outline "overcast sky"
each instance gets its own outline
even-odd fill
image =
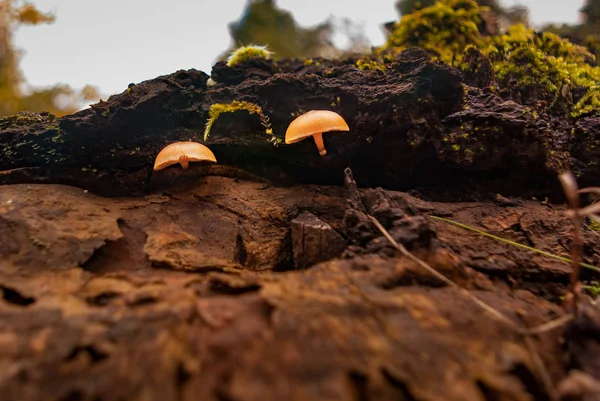
[[[87,84],[95,85],[106,95],[122,92],[131,81],[135,83],[182,69],[196,68],[208,73],[217,56],[230,45],[227,24],[239,18],[243,11],[246,0],[34,0],[40,10],[55,12],[57,20],[54,24],[35,27],[21,27],[16,36],[17,46],[26,51],[20,66],[31,85],[43,86],[64,82],[78,89]],[[276,0],[279,7],[291,11],[298,22],[305,26],[315,25],[331,16],[349,18],[363,24],[372,45],[381,45],[384,39],[380,25],[395,18],[394,0],[340,0],[336,1],[318,0]],[[521,4],[529,7],[534,25],[549,22],[576,22],[583,0],[503,0],[504,5]]]

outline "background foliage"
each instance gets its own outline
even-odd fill
[[[552,102],[564,85],[591,86],[598,71],[592,68],[596,62],[587,55],[581,56],[579,48],[571,48],[560,37],[587,48],[597,59],[600,55],[600,0],[588,0],[581,10],[582,18],[581,23],[544,26],[542,31],[560,36],[541,36],[525,29],[528,25],[528,9],[522,6],[504,8],[498,0],[397,0],[395,6],[402,20],[383,25],[387,28],[388,38],[382,49],[421,46],[438,55],[441,60],[461,68],[462,54],[469,45],[477,48],[493,61],[496,74],[501,81],[516,79],[524,80],[530,74],[546,71],[542,78],[549,80],[542,96]],[[221,56],[224,60],[232,50],[242,45],[266,45],[274,53],[273,58],[295,58],[334,57],[349,53],[370,53],[370,45],[362,28],[352,21],[328,19],[313,27],[300,27],[291,13],[278,7],[275,0],[248,0],[241,18],[229,25],[231,45]],[[34,4],[21,0],[0,0],[0,117],[22,111],[48,111],[58,116],[74,112],[87,102],[98,99],[98,91],[90,85],[79,91],[61,83],[48,88],[35,88],[28,84],[18,67],[23,52],[14,46],[14,34],[22,27],[53,23],[56,16],[39,11]],[[515,70],[506,60],[526,57],[531,61],[533,70]],[[333,40],[335,35],[345,37],[348,43],[343,50],[336,47]],[[556,54],[543,49],[541,40],[554,45],[563,53]],[[597,106],[593,95],[579,109],[590,110]],[[383,68],[362,59],[362,64],[379,69]],[[500,52],[493,52],[493,47],[500,48]],[[572,55],[576,64],[570,63]],[[516,25],[523,28],[509,28]]]
[[[24,25],[34,26],[41,24],[54,22],[56,16],[41,12],[33,4],[16,0],[0,0],[0,117],[22,111],[29,111],[38,112],[47,111],[59,116],[77,111],[82,102],[99,99],[99,94],[93,86],[87,86],[81,91],[74,90],[68,86],[59,84],[49,88],[33,88],[28,85],[19,68],[19,63],[22,52],[14,47],[14,35],[17,29]]]

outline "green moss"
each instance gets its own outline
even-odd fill
[[[66,142],[65,137],[63,131],[60,129],[58,129],[55,135],[50,138],[53,143],[62,144]]]
[[[538,33],[519,24],[510,28],[506,34],[490,38],[486,51],[492,60],[497,78],[505,85],[514,80],[521,86],[535,88],[535,97],[549,102],[549,107],[556,105],[566,105],[571,103],[573,88],[580,87],[588,88],[588,92],[571,111],[573,116],[580,116],[585,110],[590,111],[595,97],[594,92],[598,91],[596,84],[600,79],[600,68],[593,66],[594,56],[583,47],[574,44],[550,32]]]
[[[332,102],[330,104],[331,107],[338,107],[340,105],[341,99],[338,95],[336,98],[332,99]]]
[[[361,59],[356,62],[356,66],[361,70],[374,70],[378,71],[385,72],[385,65],[374,60],[366,59]]]
[[[251,114],[257,114],[261,120],[261,124],[265,127],[265,132],[269,135],[273,134],[271,125],[268,117],[264,113],[261,107],[253,103],[245,101],[234,101],[227,104],[223,103],[217,103],[210,106],[209,113],[209,118],[206,124],[204,135],[204,141],[208,138],[211,129],[214,123],[222,113],[230,113],[240,111],[245,111]]]
[[[575,118],[579,117],[585,114],[598,113],[600,112],[600,84],[591,86],[585,95],[577,102],[573,108],[571,115]]]
[[[307,112],[303,109],[300,109],[295,112],[291,112],[290,115],[290,116],[295,118],[301,115],[306,113]]]
[[[495,76],[501,87],[516,88],[522,96],[521,102],[527,104],[541,101],[549,107],[554,107],[576,117],[600,110],[600,67],[595,66],[595,56],[589,52],[587,48],[572,43],[551,32],[538,32],[521,25],[515,25],[502,35],[483,35],[484,17],[489,8],[479,6],[474,0],[440,0],[433,5],[404,16],[390,35],[385,45],[379,49],[379,54],[393,50],[398,51],[414,46],[426,49],[432,53],[433,57],[462,70],[477,71],[477,66],[469,65],[473,59],[472,55],[474,48],[490,61]],[[574,88],[587,88],[587,93],[580,99],[573,100]]]
[[[273,53],[266,48],[266,46],[249,45],[240,47],[232,52],[232,53],[228,59],[227,66],[231,67],[240,63],[242,63],[251,59],[262,59],[269,60]]]
[[[480,7],[474,0],[440,0],[433,5],[404,16],[398,24],[380,51],[388,50],[392,48],[401,49],[416,46],[429,50],[441,60],[457,67],[460,63],[460,56],[468,44],[481,48],[485,46],[485,41],[480,32],[479,26],[483,23],[482,13],[488,11],[488,7]]]

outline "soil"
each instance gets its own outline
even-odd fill
[[[565,166],[576,172],[581,186],[599,183],[600,118],[589,116],[573,121],[541,113],[473,85],[486,77],[464,77],[452,68],[433,62],[421,50],[409,49],[387,72],[361,71],[349,60],[342,62],[251,62],[243,68],[217,64],[212,72],[216,86],[207,86],[208,75],[193,69],[136,84],[87,110],[55,120],[47,115],[30,116],[25,123],[0,122],[0,286],[0,392],[2,401],[157,400],[357,400],[598,400],[600,375],[600,312],[585,294],[579,301],[572,320],[536,335],[524,335],[521,329],[532,329],[572,311],[563,307],[571,270],[569,263],[504,243],[435,218],[445,218],[562,257],[569,257],[573,231],[556,175]],[[270,121],[272,135],[257,116],[241,111],[223,114],[215,122],[206,143],[217,156],[217,166],[194,165],[186,172],[175,166],[153,173],[153,158],[164,145],[177,140],[201,140],[211,104],[242,100],[258,104]],[[313,142],[285,146],[280,142],[290,121],[300,112],[321,108],[337,111],[347,120],[352,132],[324,134],[328,155],[321,158]],[[599,232],[584,229],[584,263],[600,266]],[[370,216],[378,220],[395,241],[457,285],[428,273],[419,263],[398,251],[374,224]],[[510,326],[479,306],[468,294],[481,300],[508,318]],[[584,268],[582,281],[599,280],[599,274]]]

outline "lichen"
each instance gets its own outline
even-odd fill
[[[35,112],[22,112],[15,114],[0,118],[0,130],[19,129],[22,133],[24,126],[26,131],[23,135],[19,135],[14,142],[8,141],[4,144],[0,144],[0,159],[6,162],[13,162],[23,157],[24,152],[29,153],[48,164],[63,163],[66,159],[62,152],[62,146],[66,141],[66,133],[59,127],[59,120],[53,114],[46,112],[39,113]]]
[[[265,115],[261,107],[253,103],[245,101],[234,101],[231,103],[216,103],[212,105],[209,110],[209,118],[206,124],[204,135],[204,140],[206,141],[210,133],[211,128],[215,122],[222,113],[230,113],[240,111],[245,111],[251,114],[256,114],[258,115],[265,130],[268,135],[273,135],[272,128],[268,116]]]
[[[240,63],[242,63],[251,59],[262,59],[269,60],[273,53],[268,50],[266,46],[248,45],[250,46],[243,46],[238,48],[232,52],[228,59],[227,66],[231,67]]]
[[[11,115],[0,118],[0,129],[4,130],[12,128],[33,125],[41,123],[50,123],[55,122],[56,118],[53,114],[47,112],[41,113],[33,112],[29,112],[21,112]]]

